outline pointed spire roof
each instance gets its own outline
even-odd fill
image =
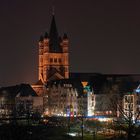
[[[53,14],[52,19],[50,29],[50,30],[49,34],[51,38],[53,36],[54,38],[54,36],[57,37],[58,37],[58,34],[55,20],[55,16]]]
[[[39,41],[43,41],[43,36],[41,34]]]
[[[59,37],[56,25],[54,13],[53,12],[52,19],[50,29],[49,35],[50,41],[50,52],[54,52],[55,53],[56,52],[57,53],[58,51],[58,53],[63,51],[62,50],[59,44]]]
[[[48,38],[48,34],[49,33],[45,32],[44,38]]]
[[[60,35],[59,37],[59,43],[63,42],[62,41],[62,39]]]
[[[64,39],[68,39],[68,37],[66,33],[64,33],[63,38]]]

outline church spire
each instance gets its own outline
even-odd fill
[[[58,34],[55,20],[55,16],[53,15],[52,14],[52,19],[50,29],[49,36],[56,35],[54,36],[58,36]]]
[[[52,15],[52,19],[50,29],[49,35],[50,41],[50,52],[61,52],[62,51],[60,46],[59,43],[59,37],[56,25],[54,13],[53,11]]]

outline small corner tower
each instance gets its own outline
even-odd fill
[[[69,46],[69,40],[66,34],[62,37],[59,36],[56,25],[55,18],[55,17],[53,13],[49,34],[46,31],[45,35],[40,37],[39,44],[39,80],[40,80],[44,83],[48,82],[46,81],[61,79],[65,79],[69,78],[69,50],[68,52]]]
[[[39,76],[38,74],[39,77],[37,78],[42,79],[43,69],[43,51],[44,45],[43,40],[43,36],[40,36],[39,43],[38,42],[39,48],[39,68],[38,66]]]

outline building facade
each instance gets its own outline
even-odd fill
[[[49,35],[46,31],[45,35],[40,37],[39,44],[39,63],[38,72],[39,72],[38,76],[38,80],[42,80],[43,83],[46,83],[47,81],[60,79],[64,79],[69,78],[69,55],[68,51],[69,47],[69,42],[68,38],[66,34],[61,38],[58,33],[57,29],[54,15],[53,14]]]
[[[123,107],[124,117],[129,118],[130,118],[134,121],[136,121],[134,122],[140,121],[140,94],[136,92],[132,92],[134,93],[126,93],[123,98]]]
[[[48,97],[49,95],[48,103],[49,111],[49,115],[62,116],[72,116],[77,115],[78,109],[78,104],[77,100],[78,94],[76,89],[69,83],[65,84],[64,83],[62,84],[57,84],[59,85],[54,84],[48,88],[50,89],[49,92]]]
[[[111,117],[117,115],[117,104],[113,110],[110,105],[113,103],[109,102],[116,97],[116,95],[122,94],[130,89],[130,83],[133,75],[106,75],[91,73],[69,73],[69,39],[65,33],[62,38],[59,35],[57,29],[54,15],[52,15],[52,19],[49,33],[46,32],[43,36],[40,37],[38,44],[38,48],[39,52],[38,56],[39,60],[38,71],[38,82],[32,86],[33,88],[39,96],[43,96],[45,100],[45,112],[49,115],[53,115],[66,116],[67,114],[71,115],[75,115],[96,116],[104,116]],[[79,88],[72,84],[75,83],[75,79],[80,81],[83,85],[82,88],[82,92],[79,92],[78,89]],[[89,87],[88,83],[93,90],[85,89],[85,88]],[[56,80],[60,80],[58,85],[55,83],[59,82]],[[74,79],[72,83],[70,79]],[[87,82],[81,82],[83,81],[89,81]]]
[[[30,85],[26,84],[21,84],[19,85],[13,86],[0,88],[0,117],[8,118],[13,117],[21,117],[26,116],[35,112],[43,113],[43,98],[38,96],[37,95],[35,91],[34,91]]]
[[[68,79],[69,77],[69,40],[67,36],[68,35],[64,33],[63,37],[59,36],[57,29],[54,15],[52,15],[52,19],[50,29],[49,34],[46,32],[43,37],[41,35],[38,44],[38,49],[39,51],[38,56],[39,60],[38,67],[38,81],[37,83],[32,85],[32,87],[36,92],[39,96],[43,96],[47,92],[45,88],[44,89],[44,85],[46,85],[48,81],[62,79]]]

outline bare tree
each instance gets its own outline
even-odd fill
[[[139,106],[137,104],[139,99],[137,95],[138,94],[132,93],[134,94],[126,94],[123,96],[122,97],[118,95],[119,96],[112,96],[110,99],[111,103],[110,105],[115,112],[116,110],[116,114],[117,116],[115,122],[114,120],[115,124],[116,124],[120,126],[120,129],[124,130],[127,134],[127,140],[132,140],[135,135],[136,137],[137,131],[136,132],[137,127],[137,123],[140,118],[140,113]]]

